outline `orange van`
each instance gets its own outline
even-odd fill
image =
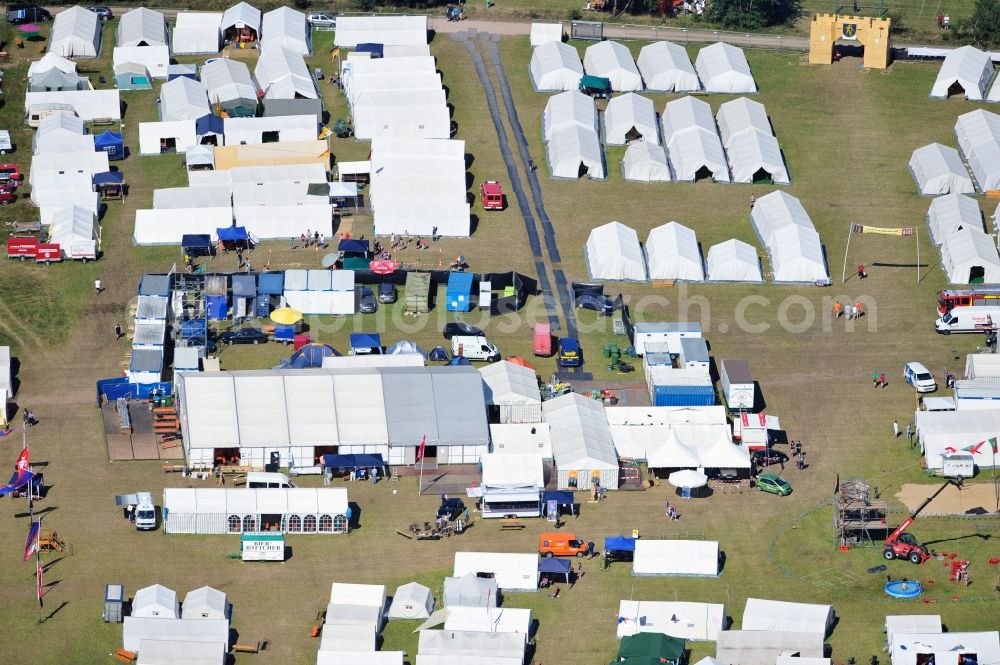
[[[544,533],[539,536],[539,553],[547,558],[555,556],[571,556],[582,557],[589,553],[590,549],[588,543],[579,539],[571,532],[564,533]]]

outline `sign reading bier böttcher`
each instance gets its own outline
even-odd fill
[[[842,38],[846,40],[857,40],[857,24],[853,23],[844,23],[842,27]]]
[[[242,533],[241,538],[241,560],[246,561],[284,561],[285,555],[285,549],[284,536],[280,534],[264,533]]]

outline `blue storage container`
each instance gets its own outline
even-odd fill
[[[660,386],[654,385],[652,390],[653,406],[711,406],[716,404],[715,392],[713,386]]]

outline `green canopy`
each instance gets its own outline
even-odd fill
[[[637,657],[630,657],[613,664],[614,665],[663,665],[661,660],[659,658],[647,657]]]
[[[579,87],[581,91],[588,91],[601,92],[610,94],[612,90],[610,80],[607,78],[589,75],[585,75],[581,77]]]
[[[639,633],[634,635],[622,637],[617,657],[621,660],[632,662],[631,659],[651,659],[663,660],[677,664],[683,656],[685,644],[684,640],[665,635],[661,633]]]
[[[343,259],[343,269],[347,270],[364,271],[369,270],[369,260],[361,257],[351,257]]]

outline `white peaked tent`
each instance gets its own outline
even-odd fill
[[[619,92],[643,91],[643,80],[628,48],[621,43],[610,41],[603,41],[588,47],[585,51],[583,63],[586,74],[610,79],[612,90]]]
[[[28,75],[29,82],[34,77],[45,73],[55,69],[65,74],[73,74],[77,73],[77,63],[55,54],[50,51],[39,59],[31,62],[29,66]]]
[[[543,133],[545,141],[550,141],[556,131],[575,126],[590,131],[596,132],[597,126],[597,112],[593,98],[575,90],[571,90],[551,96],[547,102],[543,114]]]
[[[556,465],[559,489],[586,490],[591,487],[593,478],[599,479],[601,488],[617,490],[619,481],[619,464],[605,410],[598,402],[576,393],[572,393],[543,402],[543,422],[550,424],[553,456]]]
[[[994,74],[993,65],[990,54],[974,47],[966,45],[950,51],[945,57],[930,93],[930,97],[943,99],[960,94],[971,101],[983,101],[987,94],[987,89]]]
[[[804,665],[814,665],[813,659],[822,659],[824,654],[824,639],[822,634],[769,630],[725,630],[719,632],[717,636],[716,662],[723,664],[754,665],[775,665],[782,654],[796,653],[805,661]]]
[[[665,279],[696,282],[704,281],[705,277],[703,263],[695,232],[689,228],[674,221],[673,221],[650,230],[645,246],[650,280]]]
[[[622,600],[619,605],[617,634],[619,638],[644,632],[661,633],[673,637],[690,641],[715,641],[717,634],[725,628],[725,616],[724,605],[695,602],[671,602]]]
[[[705,91],[711,93],[736,94],[752,94],[758,91],[748,63],[742,50],[734,46],[721,42],[700,49],[695,63],[695,67]]]
[[[157,584],[137,590],[132,602],[132,612],[130,616],[138,618],[167,618],[174,619],[179,618],[179,607],[176,592],[164,586]]]
[[[671,175],[665,150],[662,146],[646,141],[641,141],[631,144],[627,149],[622,163],[623,177],[626,181],[643,182],[671,182]]]
[[[172,35],[173,46],[172,53],[176,55],[188,55],[208,53],[217,53],[220,47],[221,39],[221,23],[223,14],[218,12],[192,12],[184,11],[177,14]]]
[[[814,225],[798,198],[781,191],[775,191],[757,199],[750,213],[751,220],[756,234],[765,245],[771,245],[771,236],[777,229],[791,225],[800,226],[814,231]]]
[[[828,605],[800,603],[752,598],[748,598],[743,613],[742,630],[783,631],[825,635],[833,626],[835,619],[833,607]]]
[[[538,554],[483,552],[456,552],[454,556],[453,577],[460,577],[471,574],[491,573],[499,588],[504,591],[537,591],[538,573],[537,567],[538,561]]]
[[[717,135],[698,127],[676,132],[666,144],[672,170],[676,180],[691,182],[710,176],[714,182],[732,182],[722,146]]]
[[[411,582],[397,588],[393,595],[392,602],[387,615],[387,619],[427,619],[434,610],[434,599],[430,589],[415,582]]]
[[[378,635],[378,627],[373,624],[328,624],[323,627],[319,651],[372,652],[376,650]]]
[[[239,3],[227,9],[223,14],[220,26],[224,37],[230,28],[241,28],[246,27],[252,29],[259,40],[261,33],[261,14],[260,10],[245,2],[239,2]]]
[[[915,665],[926,662],[932,662],[938,665],[962,665],[971,657],[980,663],[994,663],[1000,661],[1000,634],[996,630],[977,632],[950,632],[905,634],[896,634],[889,646],[892,665]]]
[[[711,247],[708,252],[706,261],[707,267],[707,280],[721,282],[742,282],[763,283],[763,278],[760,266],[760,261],[756,249],[752,246],[739,240],[732,239]]]
[[[73,90],[37,92],[28,92],[25,96],[25,107],[30,108],[37,105],[50,104],[66,104],[72,106],[77,115],[86,122],[92,122],[95,118],[110,119],[117,121],[121,119],[121,108],[119,91],[110,89],[88,90]]]
[[[48,153],[94,151],[94,135],[86,134],[84,121],[77,116],[64,113],[58,113],[46,117],[41,120],[32,141],[33,153],[37,155]]]
[[[756,130],[749,130],[736,135],[727,147],[727,154],[732,175],[732,182],[748,184],[754,183],[789,184],[790,180],[777,140],[773,135]]]
[[[117,31],[117,46],[122,47],[134,47],[164,45],[169,47],[165,17],[162,13],[144,7],[140,7],[122,14]]]
[[[501,406],[501,422],[510,422],[509,418],[504,420],[503,407],[509,407],[518,409],[529,406],[537,408],[541,401],[537,377],[534,370],[508,361],[503,361],[485,365],[479,370],[483,380],[484,388],[484,395],[487,405]]]
[[[650,540],[644,539],[636,540],[633,564],[633,575],[691,576],[706,577],[718,577],[720,570],[719,546],[717,541],[699,540]]]
[[[606,175],[602,150],[596,131],[583,129],[577,125],[556,131],[547,144],[547,154],[551,175],[556,178],[576,179],[585,176],[594,179],[604,179]]]
[[[957,284],[968,284],[978,281],[991,284],[1000,283],[1000,259],[992,237],[981,230],[972,228],[963,228],[943,236],[941,249],[942,263],[950,283]]]
[[[262,51],[275,47],[281,47],[298,53],[304,56],[311,54],[311,30],[304,14],[288,7],[283,6],[263,14],[262,23],[262,34],[261,45]]]
[[[335,37],[335,46],[353,48],[362,43],[380,43],[386,46],[412,46],[427,45],[428,39],[427,16],[338,16]]]
[[[955,127],[959,147],[967,160],[981,189],[985,191],[1000,190],[1000,115],[978,109],[958,117]]]
[[[458,577],[445,577],[443,585],[443,602],[446,607],[464,606],[473,607],[498,607],[498,584],[496,579],[481,578],[472,573]]]
[[[404,665],[404,652],[400,651],[348,651],[320,650],[317,654],[316,665]]]
[[[62,57],[95,58],[101,50],[102,34],[102,24],[97,14],[79,6],[73,6],[55,15],[48,51]]]
[[[185,77],[178,77],[163,84],[161,88],[159,109],[161,122],[174,121],[196,120],[207,115],[211,114],[206,88],[200,81]]]
[[[700,82],[686,50],[681,46],[672,42],[660,41],[644,46],[641,50],[636,62],[645,84],[647,90],[659,92],[694,92],[701,89]]]
[[[182,607],[182,618],[198,620],[207,619],[230,619],[230,606],[228,602],[227,595],[223,592],[207,586],[190,591],[185,597]]]
[[[933,143],[914,150],[909,161],[909,170],[917,186],[918,193],[923,196],[936,196],[952,193],[975,193],[975,187],[956,149],[937,143]]]
[[[891,647],[894,642],[894,635],[904,635],[922,633],[938,634],[942,632],[942,623],[940,615],[887,615],[885,619],[884,630],[887,642]]]
[[[221,642],[202,642],[188,641],[181,639],[142,639],[139,643],[135,665],[173,665],[177,664],[190,665],[224,665],[226,658],[226,645]]]
[[[270,47],[261,54],[254,73],[259,86],[263,91],[266,99],[317,99],[318,95],[314,81],[300,53],[278,47]]]
[[[772,277],[775,282],[800,283],[814,282],[827,279],[828,273],[819,234],[813,229],[795,225],[788,225],[775,230],[768,245],[772,267]]]
[[[636,93],[629,93],[609,99],[605,112],[605,140],[610,145],[624,145],[633,141],[642,140],[658,144],[659,139],[655,108],[653,101]]]
[[[711,107],[707,102],[692,96],[686,96],[666,103],[661,119],[664,142],[669,142],[678,133],[693,128],[698,128],[713,134],[718,134],[715,119],[712,114]]]
[[[532,23],[530,31],[530,46],[537,47],[548,43],[557,42],[561,42],[563,38],[563,28],[562,23]]]
[[[933,199],[927,213],[927,220],[933,245],[940,245],[944,237],[961,228],[970,228],[982,231],[983,227],[982,213],[976,200],[962,194],[947,194]]]
[[[742,97],[720,104],[716,117],[720,135],[724,146],[729,149],[733,140],[743,132],[755,130],[771,136],[772,130],[764,104]]]
[[[498,633],[514,633],[522,635],[523,639],[527,640],[532,622],[530,609],[505,607],[498,612],[490,608],[474,607],[452,607],[445,610],[446,616],[443,628],[447,631],[464,631]]]
[[[548,42],[534,49],[529,64],[529,70],[534,87],[539,91],[560,91],[577,90],[583,74],[583,67],[577,50],[571,45],[560,42]]]
[[[647,281],[646,269],[642,250],[635,230],[617,221],[614,221],[593,229],[590,233],[585,248],[589,276],[595,280],[624,281]]]
[[[97,218],[92,209],[78,205],[72,205],[55,211],[49,221],[49,236],[51,242],[59,244],[64,258],[92,258],[96,256],[98,246],[99,228]]]
[[[201,68],[201,79],[207,91],[209,102],[213,104],[220,104],[224,107],[235,105],[256,106],[258,99],[258,88],[246,64],[241,61],[218,57]]]

